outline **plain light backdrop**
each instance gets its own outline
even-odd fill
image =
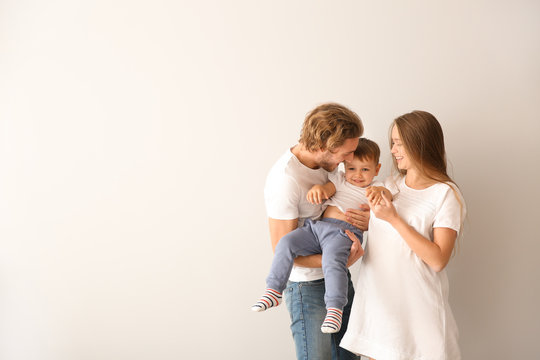
[[[294,353],[285,306],[259,315],[248,310],[261,293],[272,256],[263,200],[265,174],[284,150],[296,143],[305,114],[321,102],[340,102],[357,112],[365,124],[365,136],[377,141],[383,150],[381,177],[389,173],[391,164],[387,143],[388,125],[397,116],[415,109],[431,111],[443,124],[451,173],[464,193],[469,209],[464,238],[449,266],[452,305],[461,335],[460,342],[464,359],[533,359],[540,353],[538,204],[540,200],[538,158],[540,154],[540,3],[536,1],[237,1],[136,1],[0,0],[0,360],[293,359]]]

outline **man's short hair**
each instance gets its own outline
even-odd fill
[[[361,121],[356,113],[344,106],[336,103],[326,103],[315,107],[306,117],[304,121],[299,141],[308,151],[327,150],[333,150],[343,145],[346,140],[352,138],[359,138],[363,133],[363,126]]]
[[[360,138],[357,148],[354,152],[354,156],[361,160],[373,160],[377,164],[379,163],[380,153],[380,149],[377,143],[373,141],[366,138]]]

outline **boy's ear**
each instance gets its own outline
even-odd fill
[[[381,166],[380,162],[376,167],[376,171],[375,176],[377,176],[381,167]]]

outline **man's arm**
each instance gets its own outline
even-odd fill
[[[285,235],[294,230],[298,227],[298,219],[288,220],[281,220],[269,218],[269,226],[272,249],[275,253],[275,248],[280,239]],[[294,261],[296,265],[303,267],[314,268],[318,268],[322,267],[322,255],[320,254],[298,257]]]

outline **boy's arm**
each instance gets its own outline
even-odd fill
[[[315,204],[320,204],[335,194],[336,190],[335,185],[330,181],[323,185],[318,185],[320,184],[315,185],[308,191],[307,195],[307,199],[310,203]]]

